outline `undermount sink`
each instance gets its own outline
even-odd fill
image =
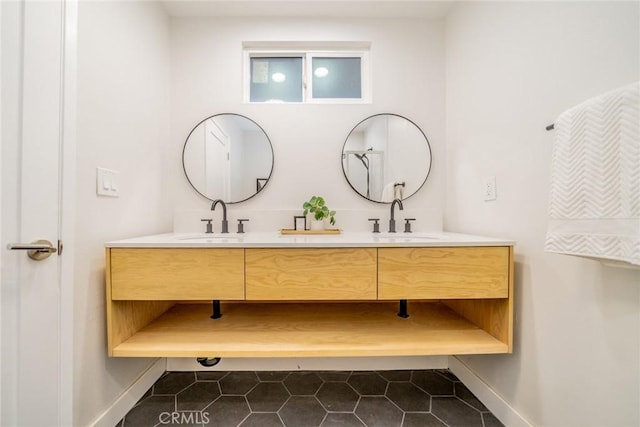
[[[438,240],[441,238],[436,235],[416,233],[405,233],[400,232],[396,233],[382,233],[374,235],[374,239],[378,239],[386,241],[404,242],[417,241],[429,241]]]
[[[200,234],[196,235],[181,236],[177,237],[176,236],[176,240],[185,241],[200,241],[204,242],[211,241],[211,242],[216,241],[216,242],[223,241],[238,241],[242,239],[242,237],[233,235],[225,234]]]

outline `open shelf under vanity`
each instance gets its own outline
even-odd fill
[[[113,349],[113,356],[130,357],[263,357],[402,356],[507,353],[509,346],[462,317],[441,302],[409,302],[410,317],[405,319],[397,317],[398,303],[289,303],[222,303],[222,318],[211,320],[211,306],[207,304],[175,304],[163,314]]]

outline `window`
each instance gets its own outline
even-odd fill
[[[298,57],[264,57],[258,56],[250,58],[250,102],[271,102],[275,101],[286,102],[301,102],[303,98],[303,78],[302,58]]]
[[[262,46],[252,48],[245,45],[245,66],[244,75],[245,79],[244,98],[246,102],[261,103],[370,103],[368,58],[369,48],[361,45],[356,49],[334,49],[330,50],[302,49],[278,49]]]
[[[312,82],[311,89],[311,97],[314,99],[362,99],[362,58],[346,56],[344,57],[314,56],[311,59],[311,78]]]

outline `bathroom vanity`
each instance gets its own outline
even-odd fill
[[[220,235],[166,234],[110,242],[106,244],[106,294],[109,355],[115,357],[271,357],[398,356],[511,353],[512,348],[513,312],[513,241],[449,233],[425,234],[398,234],[346,233],[324,236],[279,234],[279,232]]]

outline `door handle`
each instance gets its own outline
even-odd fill
[[[28,255],[31,259],[39,261],[47,258],[53,253],[57,253],[57,248],[53,246],[51,242],[47,240],[37,240],[33,242],[28,244],[20,243],[8,244],[6,249],[13,250],[26,250]]]

